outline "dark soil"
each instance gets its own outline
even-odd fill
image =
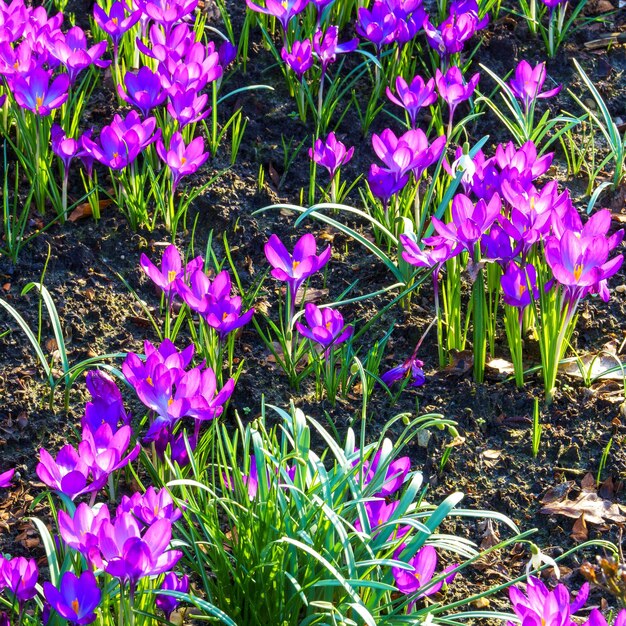
[[[475,385],[462,357],[444,371],[439,368],[433,331],[420,347],[428,382],[417,390],[405,390],[394,403],[381,389],[374,390],[369,406],[370,433],[373,440],[387,420],[400,412],[439,413],[458,422],[459,440],[434,431],[425,448],[413,443],[408,452],[431,486],[427,498],[436,503],[455,490],[465,493],[464,507],[495,510],[511,517],[523,530],[538,528],[534,540],[554,557],[581,541],[571,536],[574,519],[541,513],[542,499],[554,487],[573,480],[572,499],[588,471],[596,476],[604,448],[612,437],[600,494],[608,500],[623,505],[626,473],[624,388],[621,381],[600,381],[588,388],[576,377],[561,376],[555,403],[543,406],[541,380],[531,375],[523,391],[495,370],[488,370],[486,383]],[[298,121],[279,72],[255,31],[246,76],[235,71],[225,90],[253,83],[271,84],[276,91],[252,91],[227,104],[221,113],[225,119],[241,104],[249,122],[237,162],[194,205],[187,226],[197,223],[195,230],[182,234],[178,242],[183,250],[193,241],[196,254],[204,251],[211,232],[216,256],[222,259],[224,233],[244,287],[256,284],[267,270],[262,246],[272,232],[291,243],[307,229],[332,243],[333,252],[325,282],[314,281],[313,287],[328,288],[331,301],[358,277],[357,293],[374,292],[393,280],[378,262],[344,235],[308,220],[296,233],[293,214],[278,210],[252,215],[255,210],[276,202],[298,202],[301,187],[308,188],[308,141],[285,173],[282,137],[292,151],[311,130]],[[43,280],[60,313],[71,363],[107,353],[141,351],[143,339],[157,340],[141,306],[122,281],[122,277],[156,315],[160,297],[138,266],[141,252],[157,261],[169,239],[164,231],[132,233],[123,219],[109,206],[98,224],[89,219],[50,228],[27,245],[15,266],[0,256],[0,285],[3,297],[37,329],[38,301],[35,291],[19,295],[26,283]],[[50,408],[48,387],[27,339],[5,313],[0,311],[0,332],[10,329],[0,340],[0,469],[18,468],[16,486],[4,493],[0,505],[0,552],[41,556],[35,533],[24,519],[42,486],[34,473],[40,446],[56,452],[80,420],[86,391],[81,378],[72,388],[69,412],[63,410],[63,390],[60,386]],[[281,407],[292,402],[322,421],[326,412],[341,431],[360,412],[360,398],[357,393],[333,406],[315,401],[311,383],[298,393],[292,392],[283,373],[273,363],[252,325],[241,333],[236,351],[246,362],[225,420],[231,420],[235,411],[245,420],[258,416],[262,399]],[[626,116],[626,46],[588,51],[585,42],[611,32],[626,32],[623,13],[607,17],[608,22],[580,30],[548,66],[549,78],[579,94],[583,88],[570,59],[577,58],[603,94],[614,116]],[[612,279],[611,302],[587,301],[581,311],[575,344],[579,354],[598,353],[608,341],[621,348],[626,337],[625,270]],[[413,300],[409,311],[393,307],[367,336],[372,342],[393,327],[383,366],[389,368],[406,359],[434,316],[432,290],[426,284]],[[543,47],[531,38],[520,20],[505,14],[491,26],[475,59],[504,76],[523,57],[534,63],[544,59]],[[358,146],[356,157],[343,174],[346,181],[367,170],[374,157],[352,111],[337,131],[343,142]],[[529,553],[513,549],[490,567],[468,575],[482,585],[501,582],[522,573]],[[490,134],[486,154],[500,141],[509,140],[488,112],[476,125],[475,138]],[[357,325],[371,318],[384,303],[379,300],[346,307],[343,314]],[[542,442],[537,459],[531,456],[532,414],[536,397],[541,399]],[[588,524],[588,536],[621,542],[621,524]],[[614,212],[616,229],[626,218],[623,190],[600,198]],[[196,183],[229,165],[227,145],[192,182]],[[94,99],[91,120],[111,119],[110,102],[105,91]],[[258,300],[276,311],[279,285],[268,277]],[[49,321],[44,309],[41,334],[47,355],[56,350]],[[488,536],[484,527],[464,524],[463,532],[478,544]],[[566,88],[549,106],[577,112]],[[576,569],[583,556],[568,560],[574,588],[582,581]],[[559,152],[552,175],[565,172],[563,156]],[[587,181],[574,180],[569,183],[579,196]],[[441,468],[442,453],[455,444],[446,466]],[[265,171],[264,187],[257,189],[259,167]],[[383,128],[391,118],[381,115],[376,124]],[[241,23],[242,8],[235,9],[234,21]],[[69,193],[80,196],[79,179]],[[504,345],[496,357],[508,358]],[[496,527],[502,538],[507,529]]]

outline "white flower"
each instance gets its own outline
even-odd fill
[[[543,553],[537,545],[533,543],[530,544],[531,554],[531,558],[526,567],[526,575],[529,576],[531,571],[540,569],[544,564],[553,567],[557,579],[560,579],[560,571],[558,565],[554,559]]]

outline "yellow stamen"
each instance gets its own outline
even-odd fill
[[[577,264],[574,268],[574,276],[577,282],[579,281],[583,271],[583,268],[582,264]]]
[[[43,97],[41,96],[36,96],[36,109],[38,112],[39,108],[43,105]]]
[[[167,406],[172,406],[170,405],[174,402],[173,397],[170,397],[167,404],[169,405]]]
[[[299,266],[300,262],[295,260],[292,263],[292,269],[294,270]]]
[[[520,284],[518,288],[519,296],[520,297],[526,292],[527,288],[525,285],[521,284]]]
[[[74,599],[71,603],[72,610],[73,610],[76,615],[78,615],[80,605],[78,599]]]
[[[224,312],[222,317],[222,321],[225,321],[228,316],[228,313],[226,312]]]
[[[153,381],[151,377],[149,375],[146,379],[146,381],[149,385],[153,386]]]
[[[186,157],[181,157],[181,165],[186,163],[187,160]]]
[[[118,24],[118,19],[117,17],[113,17],[112,20],[113,23],[116,27]]]
[[[535,197],[533,196],[532,195],[529,202],[531,210],[535,210]]]
[[[113,158],[116,159],[119,157],[119,153],[118,152],[114,152],[113,154]]]
[[[174,281],[176,277],[177,273],[176,271],[170,270],[168,273],[167,278],[168,276],[168,283],[170,283]]]

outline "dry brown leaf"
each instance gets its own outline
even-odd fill
[[[447,375],[459,376],[463,375],[471,370],[473,366],[473,352],[469,350],[463,351],[455,351],[450,353],[450,357],[452,358],[452,363],[443,369],[443,373]]]
[[[581,488],[585,491],[592,492],[596,493],[596,481],[592,473],[588,472],[581,481]]]
[[[570,537],[576,541],[581,542],[588,540],[588,531],[585,519],[585,515],[583,512],[574,524],[570,536]]]
[[[558,500],[551,502],[543,507],[540,511],[540,513],[551,515],[560,515],[571,518],[578,519],[583,513],[585,516],[585,522],[593,524],[602,524],[606,521],[610,521],[616,523],[621,523],[626,522],[626,518],[621,512],[620,507],[616,504],[601,498],[595,492],[587,491],[582,491],[575,500],[569,500],[566,495],[562,500]]]
[[[570,490],[574,487],[575,483],[574,481],[567,481],[549,489],[546,493],[541,501],[542,504],[548,504],[555,501],[561,500],[566,497]]]
[[[93,216],[92,208],[89,202],[87,202],[79,205],[74,209],[68,218],[68,221],[73,222],[89,217]],[[102,209],[106,207],[112,203],[112,200],[108,199],[104,199],[99,201],[99,208]]]
[[[296,296],[295,304],[299,307],[302,303],[317,302],[327,298],[329,292],[328,289],[321,289],[309,288],[305,290],[299,290]]]
[[[280,177],[277,171],[271,162],[270,162],[268,166],[268,173],[271,180],[275,187],[278,188],[280,181]]]
[[[486,459],[491,460],[495,460],[499,459],[502,453],[502,450],[499,450],[489,449],[482,452],[482,456]]]
[[[486,367],[493,371],[497,374],[507,376],[514,374],[514,368],[512,363],[504,359],[498,358],[494,358],[486,363]]]

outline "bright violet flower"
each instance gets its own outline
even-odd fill
[[[488,204],[482,199],[475,206],[469,197],[463,194],[458,194],[453,198],[451,210],[452,218],[450,224],[445,224],[434,216],[430,219],[438,235],[453,243],[460,243],[468,252],[473,253],[474,244],[478,242],[483,234],[488,230],[501,213],[501,202],[497,193]],[[423,241],[428,245],[431,239],[427,239]]]
[[[35,559],[27,559],[23,557],[8,559],[0,557],[0,589],[6,588],[22,603],[33,598],[37,593],[36,588],[39,572]]]
[[[370,529],[372,530],[387,523],[393,516],[399,504],[399,500],[397,500],[387,503],[385,499],[377,499],[365,502],[364,506]],[[354,524],[355,529],[359,532],[364,532],[361,520],[357,518]]]
[[[189,580],[186,574],[180,578],[173,572],[168,572],[165,576],[161,585],[161,590],[166,591],[175,591],[186,594],[189,590]],[[180,601],[175,597],[163,594],[157,594],[155,604],[164,613],[166,620],[169,620],[171,615],[178,605]]]
[[[97,430],[102,424],[108,424],[111,428],[116,430],[119,423],[129,424],[132,416],[125,410],[121,393],[112,377],[100,370],[92,370],[87,373],[86,380],[87,387],[92,397],[92,401],[86,403],[85,412],[82,423],[83,428],[88,427],[93,431]]]
[[[534,577],[529,577],[525,594],[515,586],[509,587],[509,595],[513,610],[522,622],[535,625],[544,624],[551,626],[571,626],[573,622],[571,616],[583,606],[589,594],[589,584],[585,583],[579,591],[574,602],[570,603],[570,595],[568,589],[562,584],[557,585],[554,590],[549,591],[542,581]],[[512,622],[507,622],[507,626],[512,626]]]
[[[198,95],[197,91],[194,87],[183,91],[179,86],[174,85],[169,92],[169,100],[167,106],[168,113],[173,119],[177,121],[181,129],[189,124],[198,122],[207,117],[211,112],[211,107],[206,107],[208,99],[208,94],[204,94]]]
[[[383,482],[379,489],[374,495],[377,497],[385,498],[394,494],[402,487],[410,469],[410,461],[409,457],[401,457],[390,462],[386,467]],[[392,451],[392,444],[388,439],[384,439],[381,449],[378,449],[371,461],[369,459],[364,461],[362,466],[363,478],[363,484],[367,485],[375,479],[382,468],[382,458],[386,463]]]
[[[11,481],[13,478],[15,473],[15,469],[11,469],[0,474],[0,488],[6,488],[11,486]]]
[[[95,562],[113,577],[119,578],[123,584],[130,584],[132,589],[140,579],[147,576],[156,576],[171,570],[182,556],[182,552],[168,549],[171,540],[172,530],[171,521],[164,519],[159,519],[151,525],[142,533],[134,516],[128,512],[117,516],[114,522],[103,521],[98,532],[100,554],[95,555]]]
[[[401,175],[399,171],[395,171],[380,167],[376,164],[372,164],[369,171],[367,181],[373,195],[382,200],[384,206],[384,210],[387,211],[388,205],[390,198],[404,188],[409,179],[409,174],[405,174]]]
[[[228,271],[222,271],[212,281],[200,268],[191,274],[188,287],[181,279],[176,279],[176,288],[178,293],[188,306],[193,310],[203,316],[209,311],[210,306],[214,305],[216,302],[229,296],[232,289],[232,284]]]
[[[516,66],[514,78],[509,81],[509,85],[515,97],[522,101],[522,102],[527,113],[532,103],[538,98],[548,98],[556,95],[561,91],[562,85],[544,92],[540,92],[546,79],[546,71],[545,62],[540,63],[533,68],[526,60],[523,60]]]
[[[123,496],[122,500],[116,511],[117,515],[130,512],[145,525],[149,526],[160,519],[168,519],[172,524],[182,517],[182,512],[175,506],[171,496],[167,489],[163,488],[157,491],[151,485],[143,495],[138,492],[134,493],[132,497]]]
[[[143,2],[141,7],[144,13],[152,20],[157,23],[164,24],[167,30],[176,23],[192,13],[196,8],[198,4],[198,0],[150,0],[146,2]]]
[[[334,132],[330,132],[324,142],[321,138],[316,140],[313,149],[309,149],[309,156],[314,162],[323,166],[328,170],[331,179],[333,179],[339,167],[349,162],[354,154],[354,146],[347,150],[345,145],[341,141],[337,140]]]
[[[150,27],[149,36],[151,47],[148,47],[139,37],[135,42],[140,51],[147,56],[162,62],[170,59],[174,62],[180,61],[187,53],[195,41],[194,35],[188,24],[183,22],[166,31],[158,25],[154,24]]]
[[[449,585],[457,574],[453,572],[435,584],[430,585],[435,573],[438,561],[437,552],[433,546],[424,545],[408,562],[412,569],[405,569],[396,567],[392,568],[394,578],[398,590],[405,594],[419,593],[412,603],[421,598],[432,595],[440,590],[444,582]],[[406,547],[403,543],[397,550],[394,556],[398,560]],[[445,569],[442,573],[446,573],[456,568],[455,564]],[[429,587],[425,590],[421,591],[424,587]]]
[[[322,73],[325,74],[329,65],[335,62],[338,54],[345,54],[354,51],[358,46],[358,38],[355,38],[343,44],[338,44],[338,26],[330,25],[324,34],[323,30],[319,30],[314,34],[313,41],[313,48],[321,63],[322,67]]]
[[[536,280],[536,271],[534,266],[529,263],[522,269],[516,262],[510,262],[500,279],[503,295],[504,302],[510,306],[518,308],[522,310],[531,303],[531,301],[539,298],[539,292]]]
[[[527,141],[521,148],[517,149],[513,142],[510,142],[504,146],[500,143],[497,147],[493,160],[501,170],[501,179],[507,178],[511,184],[515,180],[523,189],[527,189],[532,181],[547,172],[551,165],[555,153],[548,153],[538,158],[536,147],[532,141]]]
[[[413,266],[431,268],[440,265],[460,252],[461,248],[459,244],[454,245],[449,241],[442,238],[431,238],[430,246],[425,249],[420,248],[419,244],[407,234],[401,234],[400,238],[402,246],[402,259]]]
[[[281,51],[281,58],[295,73],[299,80],[302,80],[304,74],[312,67],[313,63],[312,45],[310,40],[299,41],[295,40],[292,45],[291,52],[284,46]]]
[[[266,257],[272,268],[271,275],[278,280],[287,282],[289,290],[292,310],[295,304],[295,297],[299,288],[305,280],[325,266],[330,258],[331,250],[329,246],[318,255],[316,253],[316,242],[313,234],[307,233],[299,239],[294,248],[293,255],[289,253],[284,245],[274,233],[265,245],[264,249]]]
[[[423,370],[424,362],[413,355],[400,365],[393,368],[382,374],[381,381],[389,387],[396,382],[411,377],[410,387],[418,387],[425,384],[426,378]]]
[[[126,456],[124,455],[130,443],[132,431],[130,426],[123,426],[114,433],[110,425],[104,422],[94,433],[87,425],[83,430],[82,435],[83,440],[79,444],[78,448],[81,459],[85,462],[91,471],[95,481],[106,478],[113,472],[125,466],[138,456],[141,447],[138,442]]]
[[[483,234],[480,242],[483,255],[483,260],[487,262],[497,262],[503,269],[519,254],[523,247],[523,243],[516,238],[512,238],[507,231],[497,224],[494,224],[488,233]],[[500,221],[504,222],[506,218],[500,217]],[[516,245],[513,249],[512,240]]]
[[[106,51],[107,45],[106,41],[102,41],[89,48],[87,46],[87,40],[84,32],[80,27],[76,26],[68,31],[63,38],[57,39],[54,44],[53,54],[66,68],[70,79],[70,83],[74,83],[81,71],[92,65],[101,68],[108,67],[112,62],[101,58]]]
[[[156,149],[159,156],[162,160],[169,168],[172,175],[172,181],[173,191],[175,191],[180,181],[183,177],[194,173],[205,163],[209,156],[209,151],[205,152],[204,139],[198,136],[186,146],[181,133],[177,131],[172,135],[167,152],[164,145],[160,138],[156,141]]]
[[[289,23],[293,17],[304,11],[310,0],[283,0],[282,2],[278,0],[265,0],[265,8],[249,0],[245,0],[248,8],[254,11],[275,17],[281,25],[285,36],[287,32]]]
[[[66,172],[69,168],[70,162],[77,154],[79,150],[79,144],[77,140],[67,137],[64,130],[56,123],[51,126],[51,145],[53,153],[59,157],[63,163]]]
[[[342,314],[338,311],[328,307],[321,309],[312,303],[307,303],[305,307],[305,317],[308,324],[308,328],[299,322],[295,324],[296,328],[301,335],[319,344],[325,348],[327,353],[332,347],[344,342],[352,336],[354,330],[352,326],[345,326]]]
[[[60,74],[50,82],[51,76],[50,72],[40,68],[35,68],[27,75],[15,75],[11,82],[12,93],[16,101],[21,107],[26,108],[41,116],[48,116],[55,109],[59,108],[68,99],[69,79],[68,74]]]
[[[40,449],[40,461],[36,468],[36,472],[41,481],[49,487],[62,493],[73,499],[82,494],[97,491],[106,483],[107,475],[102,475],[98,480],[94,480],[88,485],[90,471],[86,462],[72,446],[68,444],[60,449],[55,459],[44,449]]]
[[[63,510],[58,511],[58,523],[61,536],[66,544],[75,550],[81,553],[85,558],[89,558],[92,549],[98,545],[98,534],[100,526],[105,520],[110,521],[110,516],[109,509],[104,504],[97,507],[91,507],[85,503],[80,503],[76,509],[73,518]]]
[[[225,68],[237,59],[237,47],[229,40],[224,40],[220,45],[218,49],[219,61],[220,65]]]
[[[192,260],[191,259],[183,269],[181,255],[176,245],[170,244],[163,253],[161,261],[161,269],[157,268],[144,253],[140,258],[140,264],[143,270],[150,279],[162,290],[167,294],[171,296],[176,290],[176,279],[183,279],[189,276],[194,272],[202,268],[204,261],[200,255]]]
[[[423,26],[429,44],[435,50],[446,60],[452,55],[462,51],[466,42],[478,31],[486,27],[489,20],[487,14],[483,19],[478,19],[478,8],[477,3],[473,1],[455,2],[451,4],[449,17],[440,24],[438,28],[434,27],[428,19],[424,20]]]
[[[217,389],[217,383],[214,371],[210,367],[206,367],[201,373],[195,387],[193,387],[190,380],[190,386],[193,390],[193,394],[189,392],[190,400],[190,406],[187,412],[187,416],[196,419],[196,430],[195,434],[197,437],[200,426],[200,422],[213,419],[218,417],[224,412],[224,406],[230,398],[234,390],[235,382],[231,377],[218,392]]]
[[[164,427],[158,434],[154,441],[156,451],[160,459],[163,459],[169,444],[170,447],[170,457],[172,461],[177,463],[181,468],[187,466],[190,460],[189,455],[185,441],[185,432],[181,431],[176,436],[172,435],[169,428]],[[197,439],[194,434],[186,437],[191,452],[194,451],[197,445]]]
[[[413,129],[416,124],[417,115],[420,109],[435,103],[437,99],[435,91],[435,83],[433,77],[426,82],[419,76],[415,76],[409,85],[401,76],[397,76],[395,84],[397,94],[397,98],[387,86],[386,92],[388,99],[395,104],[403,108],[407,111]]]
[[[142,66],[136,74],[132,72],[126,72],[124,79],[125,90],[121,84],[117,84],[117,90],[120,97],[126,102],[137,107],[146,118],[150,111],[164,102],[167,93],[161,89],[161,79],[159,74],[155,73],[147,66]]]
[[[222,342],[228,334],[248,324],[255,312],[253,308],[241,314],[242,300],[239,296],[230,297],[226,296],[212,303],[210,303],[204,317],[208,325],[216,330]]]
[[[224,72],[219,64],[219,55],[213,42],[205,46],[201,42],[192,43],[186,52],[184,58],[166,57],[164,61],[160,62],[158,70],[160,75],[163,88],[171,94],[175,88],[184,91],[194,88],[198,93],[209,83],[219,79]]]
[[[95,610],[101,602],[101,592],[97,585],[93,572],[87,570],[78,577],[72,572],[68,571],[63,574],[58,590],[52,583],[46,581],[43,586],[46,599],[54,610],[58,612],[60,616],[72,623],[81,625],[90,624],[96,619]]]
[[[141,17],[141,10],[131,11],[125,3],[121,1],[117,1],[112,4],[108,15],[98,4],[94,4],[93,14],[96,25],[110,36],[116,46],[118,45],[122,35],[132,28]],[[129,13],[128,17],[125,13]]]
[[[451,66],[443,75],[438,68],[435,74],[435,81],[439,94],[448,104],[450,112],[450,119],[454,117],[454,112],[459,104],[467,100],[472,96],[479,81],[480,77],[479,73],[474,74],[466,84],[461,71],[457,66]]]
[[[598,609],[592,609],[589,616],[588,620],[584,624],[584,626],[609,626],[606,619]],[[626,626],[626,609],[621,609],[612,623],[612,626]]]
[[[394,42],[396,38],[396,31],[398,24],[398,19],[394,13],[385,2],[375,0],[370,9],[364,7],[358,8],[358,18],[356,24],[356,30],[359,35],[374,44],[379,55],[383,46]]]

